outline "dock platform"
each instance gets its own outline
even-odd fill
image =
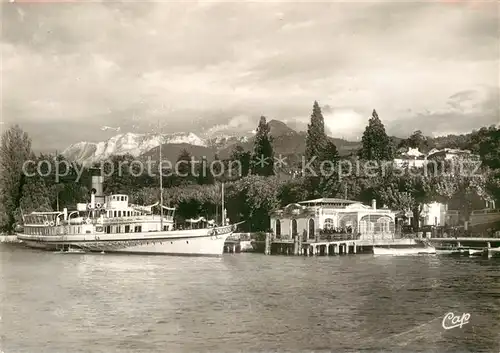
[[[304,241],[299,236],[292,239],[276,239],[274,235],[270,234],[266,237],[265,255],[287,255],[318,256],[341,255],[361,253],[372,253],[373,246],[390,245],[408,245],[417,244],[414,239],[405,238],[401,239],[390,237],[379,239],[360,239],[351,234],[337,235],[336,239],[322,239],[318,238]]]

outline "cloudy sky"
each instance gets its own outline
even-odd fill
[[[75,142],[104,140],[117,133],[111,130],[101,131],[102,125],[121,127],[121,131],[144,132],[161,119],[166,131],[185,131],[199,134],[245,132],[254,129],[260,115],[284,121],[296,128],[303,128],[309,117],[314,99],[318,100],[323,109],[327,127],[334,136],[355,139],[361,134],[373,108],[377,110],[389,133],[404,136],[419,128],[429,135],[463,132],[499,122],[499,42],[499,2],[444,1],[412,2],[252,2],[194,2],[62,3],[26,3],[13,0],[2,8],[2,128],[18,122],[32,136],[35,148],[62,149]]]

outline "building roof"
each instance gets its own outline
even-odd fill
[[[408,151],[403,154],[410,157],[419,157],[424,156],[424,153],[420,152],[418,148],[408,148]]]
[[[434,149],[428,153],[429,156],[435,154],[439,153],[452,154],[471,154],[471,151],[469,150],[465,150],[449,148],[445,148],[440,150]]]
[[[322,204],[320,203],[329,204],[336,203],[347,204],[360,203],[357,201],[343,199],[333,198],[318,198],[320,199],[308,200],[299,202],[299,204],[313,204],[311,203],[318,204]]]

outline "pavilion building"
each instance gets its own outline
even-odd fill
[[[295,236],[303,236],[302,241],[313,241],[321,233],[327,231],[335,233],[352,233],[359,239],[364,240],[393,238],[395,233],[396,212],[384,208],[377,209],[375,199],[369,207],[357,201],[331,198],[322,198],[313,200],[303,201],[288,205],[282,209],[272,212],[270,216],[271,220],[271,228],[276,237],[282,239],[291,239]]]

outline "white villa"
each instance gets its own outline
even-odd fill
[[[282,239],[290,239],[294,236],[303,236],[303,241],[314,240],[321,231],[330,231],[340,233],[350,233],[362,239],[388,239],[393,237],[395,232],[396,212],[386,209],[377,209],[375,199],[372,203],[371,207],[356,201],[331,198],[323,198],[286,205],[288,206],[271,214],[271,227],[275,235]]]
[[[476,160],[480,157],[467,150],[456,149],[446,148],[441,150],[433,148],[427,155],[426,159],[431,159],[439,157],[444,157],[445,160],[450,160],[454,158],[460,157],[464,157],[469,159]]]
[[[448,206],[445,204],[436,202],[432,202],[434,203],[425,204],[422,209],[420,216],[420,226],[445,226],[445,224],[450,224]],[[405,214],[407,219],[406,224],[413,224],[413,213],[408,210]]]
[[[398,167],[413,167],[422,168],[426,164],[429,159],[433,159],[441,157],[444,157],[445,160],[450,160],[454,158],[463,157],[473,160],[476,160],[480,157],[467,150],[453,149],[447,148],[439,150],[435,148],[430,151],[426,154],[420,152],[418,148],[408,148],[408,151],[401,154],[401,158],[394,159],[394,164]]]
[[[427,160],[427,156],[423,153],[418,150],[418,148],[409,148],[408,151],[402,154],[402,158],[394,159],[394,162],[397,167],[415,167],[420,168],[424,166]]]

